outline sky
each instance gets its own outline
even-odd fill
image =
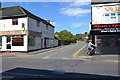
[[[67,30],[74,34],[74,35],[77,34],[83,33],[85,32],[89,32],[89,24],[91,20],[91,6],[90,2],[78,2],[78,0],[71,2],[2,2],[2,7],[20,6],[21,6],[27,10],[35,15],[39,16],[39,17],[44,19],[47,20],[54,21],[53,25],[55,26],[55,32],[59,32],[63,30]]]

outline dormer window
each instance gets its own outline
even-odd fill
[[[14,19],[12,19],[12,25],[18,25],[18,18]]]

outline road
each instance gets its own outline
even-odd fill
[[[95,61],[89,61],[83,60],[73,57],[73,55],[77,53],[78,55],[83,54],[84,51],[80,48],[84,48],[82,47],[85,46],[86,43],[84,42],[81,42],[73,44],[65,46],[64,46],[61,48],[46,52],[41,54],[29,56],[25,56],[18,58],[3,58],[1,59],[2,65],[2,74],[3,78],[107,78],[116,78],[118,75],[118,64],[117,62],[113,62]]]

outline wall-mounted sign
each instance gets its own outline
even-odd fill
[[[39,32],[29,31],[29,35],[35,36],[42,37],[42,32]]]
[[[22,42],[24,41],[20,38],[15,38],[11,40],[13,40],[13,42]]]
[[[120,24],[101,24],[97,25],[93,25],[92,24],[91,29],[98,29],[111,28],[120,28]]]
[[[102,32],[120,32],[120,29],[104,29],[102,30],[100,31]]]
[[[120,8],[116,7],[108,7],[104,9],[107,11],[118,12],[120,12]]]
[[[24,30],[18,30],[16,31],[0,31],[0,35],[21,35],[26,34],[26,31]]]

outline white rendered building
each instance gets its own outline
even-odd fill
[[[44,48],[48,48],[56,46],[58,46],[58,44],[56,40],[54,38],[54,27],[51,23],[50,25],[50,21],[48,19],[47,21],[39,17],[34,15],[28,11],[23,8],[19,6],[12,6],[14,7],[9,7],[3,8],[0,10],[0,14],[3,14],[1,15],[0,16],[0,50],[3,51],[20,51],[27,52],[32,50],[36,50]]]
[[[91,32],[90,30],[92,37],[93,43],[95,43],[95,45],[102,51],[100,52],[110,54],[113,53],[111,54],[116,54],[120,53],[120,4],[119,0],[102,0],[104,1],[96,0],[92,0],[91,9]]]

